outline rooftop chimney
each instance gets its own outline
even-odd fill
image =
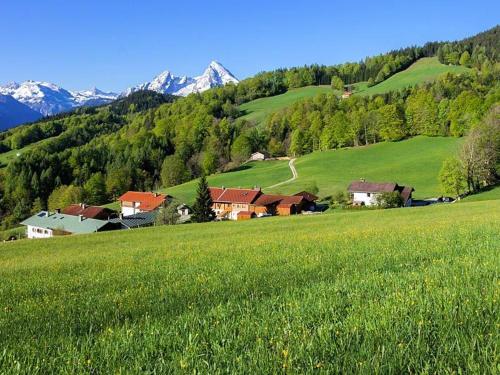
[[[61,213],[61,209],[60,208],[56,208],[55,211],[56,214],[60,214]]]
[[[361,182],[365,182],[366,181],[365,178],[360,178],[360,179]]]
[[[79,221],[80,222],[82,222],[84,219],[83,215],[79,214],[81,215],[78,215]]]
[[[122,220],[123,220],[124,216],[123,217],[123,213],[119,213],[119,219]]]

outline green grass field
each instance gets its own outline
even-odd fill
[[[400,142],[385,142],[363,147],[342,149],[314,153],[298,158],[295,163],[299,177],[293,182],[271,189],[263,189],[269,193],[295,193],[309,188],[315,183],[319,189],[319,194],[322,198],[340,190],[345,191],[351,181],[363,178],[377,182],[392,181],[413,186],[416,190],[414,196],[418,198],[427,198],[442,195],[438,181],[438,176],[443,160],[457,151],[463,139],[447,137],[428,137],[420,136]],[[215,175],[208,177],[209,184],[213,186],[241,187],[250,188],[256,185],[264,188],[288,179],[292,177],[287,161],[266,161],[247,164],[248,169]],[[191,181],[187,183],[163,190],[184,202],[191,203],[196,195],[197,181]]]
[[[446,205],[418,208],[261,219],[245,222],[230,222],[157,227],[126,231],[0,244],[0,373],[301,373],[496,373],[499,360],[498,346],[500,317],[498,305],[500,294],[498,284],[500,229],[500,201]]]
[[[258,186],[262,188],[267,187],[288,179],[292,177],[291,171],[288,166],[288,161],[282,161],[251,162],[244,165],[237,171],[216,174],[208,177],[209,186],[218,186],[252,188],[250,187]],[[194,180],[184,184],[161,190],[184,202],[191,203],[195,199],[198,180]]]
[[[340,190],[345,191],[351,181],[363,178],[369,181],[382,182],[396,182],[400,184],[413,186],[416,190],[414,196],[418,198],[427,198],[442,195],[438,180],[438,176],[443,160],[455,154],[463,139],[447,137],[430,137],[418,136],[405,141],[395,142],[385,142],[363,147],[342,149],[314,153],[298,158],[295,164],[299,175],[298,179],[287,185],[283,185],[278,188],[279,192],[288,193],[296,192],[308,187],[314,182],[318,185],[320,196],[326,196]]]
[[[329,86],[309,86],[290,90],[283,94],[271,97],[257,99],[241,105],[239,108],[244,114],[241,118],[253,121],[257,124],[261,124],[264,122],[268,115],[279,110],[287,107],[298,101],[315,96],[320,93],[337,93]]]
[[[370,87],[367,86],[366,82],[359,83],[355,85],[355,94],[370,95],[385,93],[390,91],[394,91],[424,83],[436,80],[441,75],[445,73],[452,73],[457,74],[465,72],[469,70],[468,68],[460,66],[448,66],[440,63],[436,57],[430,58],[423,58],[412,64],[409,68],[390,77],[384,81],[374,86]]]

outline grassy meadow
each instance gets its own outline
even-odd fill
[[[385,93],[391,91],[395,91],[427,82],[434,81],[441,75],[447,73],[459,74],[469,70],[468,68],[454,65],[450,66],[442,64],[438,61],[437,57],[430,57],[428,58],[421,58],[404,71],[397,73],[380,83],[371,87],[367,86],[366,82],[359,83],[355,85],[355,94],[370,95]]]
[[[382,182],[396,182],[400,184],[409,185],[415,188],[414,196],[418,198],[426,198],[438,196],[442,194],[438,179],[443,160],[455,154],[463,140],[458,138],[446,137],[431,137],[420,136],[398,142],[384,142],[362,147],[340,149],[313,153],[299,158],[295,163],[299,178],[289,184],[278,187],[279,192],[288,193],[296,192],[315,184],[319,187],[319,196],[326,196],[340,190],[345,191],[351,181],[363,178],[369,181]]]
[[[338,94],[340,93],[335,91],[329,86],[307,86],[302,88],[292,89],[283,94],[270,97],[257,99],[240,105],[239,109],[245,114],[241,118],[251,121],[253,121],[257,124],[262,124],[270,114],[287,107],[300,100],[316,96],[317,94],[324,93],[334,93]]]
[[[455,153],[463,139],[448,137],[428,137],[420,136],[398,142],[385,142],[361,147],[340,149],[313,153],[297,158],[295,164],[299,177],[291,182],[272,189],[265,188],[293,177],[286,161],[270,161],[247,163],[241,170],[209,176],[208,181],[211,186],[240,187],[250,188],[256,185],[262,187],[266,193],[296,193],[315,185],[319,188],[319,196],[324,197],[340,190],[345,191],[350,182],[362,178],[379,182],[392,181],[413,186],[416,190],[414,196],[418,198],[427,198],[441,195],[438,176],[443,160]],[[191,203],[196,196],[197,180],[162,190],[184,202]]]
[[[416,208],[261,219],[245,222],[229,222],[160,227],[0,244],[0,373],[248,373],[360,373],[496,373],[499,361],[499,285],[500,201],[490,201]]]

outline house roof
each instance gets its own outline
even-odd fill
[[[260,189],[234,189],[236,188],[219,189],[223,192],[217,197],[216,197],[219,192],[218,188],[211,188],[211,195],[213,195],[212,199],[214,202],[229,203],[240,203],[249,204],[253,202],[258,196],[262,194]]]
[[[41,228],[64,231],[65,232],[78,234],[95,232],[101,229],[109,223],[108,221],[89,218],[83,218],[82,222],[78,216],[56,213],[50,213],[47,211],[41,211],[38,213],[20,223],[23,225],[29,225]]]
[[[306,191],[302,191],[300,192],[295,194],[295,196],[301,196],[306,200],[310,202],[313,202],[319,199],[316,195],[313,194]]]
[[[140,203],[138,208],[144,211],[150,211],[154,210],[162,205],[169,196],[167,195],[150,192],[143,192],[129,191],[118,198],[119,201],[134,202]]]
[[[374,193],[391,192],[395,191],[398,185],[395,183],[378,183],[359,181],[354,181],[349,185],[348,190],[350,192],[367,192]]]
[[[107,208],[95,206],[87,206],[80,204],[73,204],[63,209],[62,214],[77,216],[82,214],[85,218],[100,219],[102,220],[107,219],[114,214],[114,211]]]
[[[153,211],[151,212],[145,212],[139,213],[121,218],[115,218],[110,220],[110,222],[115,224],[119,224],[126,228],[135,228],[152,225],[155,222],[157,213]]]
[[[407,202],[411,195],[414,190],[414,187],[404,186],[401,191],[400,193],[405,203]]]
[[[221,195],[224,191],[224,188],[213,187],[209,187],[209,191],[213,202],[216,202]]]
[[[255,200],[254,204],[257,206],[266,206],[272,204],[277,203],[283,199],[283,195],[278,195],[262,194]]]

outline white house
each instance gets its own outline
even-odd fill
[[[100,220],[87,218],[82,215],[77,216],[64,214],[57,212],[42,211],[20,223],[28,228],[26,230],[27,237],[31,239],[38,238],[47,238],[60,235],[79,234],[90,233],[114,229],[114,226],[106,220]]]
[[[121,206],[121,212],[125,217],[145,212],[149,212],[154,211],[163,205],[164,205],[168,197],[167,195],[150,192],[142,192],[130,191],[123,194],[119,199]]]
[[[262,161],[266,159],[266,155],[264,153],[260,152],[256,152],[252,154],[251,153],[250,160],[255,161]]]
[[[412,200],[412,192],[415,190],[411,187],[405,186],[401,186],[396,183],[373,183],[362,180],[360,181],[355,181],[350,184],[347,191],[352,195],[352,200],[354,205],[369,206],[377,205],[377,198],[381,193],[399,192],[403,200],[405,206],[411,206]]]

